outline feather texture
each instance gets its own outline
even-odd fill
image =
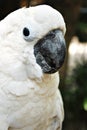
[[[61,95],[58,88],[59,82],[59,77],[58,73],[52,74],[45,74],[43,73],[41,68],[36,62],[36,60],[34,54],[34,46],[40,38],[41,38],[45,35],[51,30],[58,28],[65,34],[66,28],[65,29],[65,24],[62,16],[59,12],[49,6],[45,5],[41,5],[43,6],[39,6],[27,8],[23,8],[11,13],[4,19],[0,22],[0,77],[0,130],[58,130],[56,129],[61,130],[62,126],[62,122],[64,118],[64,113],[62,100]],[[27,41],[23,35],[23,30],[25,26],[29,29],[30,33],[29,37],[27,37]]]

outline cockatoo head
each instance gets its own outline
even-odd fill
[[[25,79],[27,76],[33,78],[36,76],[40,77],[43,73],[47,73],[49,74],[57,72],[59,68],[60,68],[64,61],[65,55],[65,43],[64,36],[66,29],[63,17],[60,13],[51,7],[47,5],[40,5],[38,6],[26,8],[22,8],[18,10],[13,12],[0,22],[0,45],[1,49],[0,54],[0,62],[1,60],[0,66],[2,69],[2,71],[4,71],[12,76]]]

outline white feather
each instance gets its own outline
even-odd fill
[[[49,6],[45,5],[41,5],[41,6],[32,7],[28,8],[23,8],[11,13],[4,19],[0,22],[0,77],[0,130],[53,130],[57,130],[57,128],[59,128],[58,130],[61,130],[62,123],[64,116],[63,109],[63,105],[60,93],[58,89],[59,79],[58,73],[47,75],[43,74],[41,68],[36,62],[34,55],[34,46],[38,40],[48,33],[51,30],[56,29],[58,28],[62,30],[64,34],[66,30],[64,21],[62,15],[57,11]],[[30,36],[28,40],[28,41],[24,39],[22,32],[24,27],[28,27],[30,31]]]

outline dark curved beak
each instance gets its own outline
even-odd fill
[[[63,33],[62,32],[62,31],[57,29],[57,30],[50,31],[48,34],[41,39],[39,40],[37,44],[35,44],[34,49],[34,54],[36,58],[36,62],[40,65],[44,73],[51,73],[49,74],[57,72],[58,70],[62,65],[64,61],[65,57],[66,50],[66,46]]]

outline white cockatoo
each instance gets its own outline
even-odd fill
[[[65,55],[65,43],[64,36],[66,29],[64,20],[62,16],[58,11],[47,5],[40,5],[38,6],[18,9],[10,14],[0,22],[0,130],[61,130],[62,126],[62,122],[64,118],[64,113],[62,100],[61,95],[58,88],[59,80],[58,70],[63,63]]]

